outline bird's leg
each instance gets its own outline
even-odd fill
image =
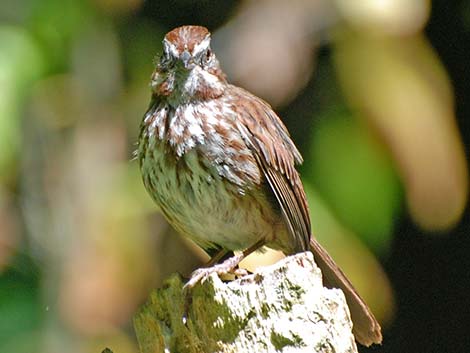
[[[261,239],[238,255],[234,254],[219,264],[217,262],[229,253],[229,250],[221,249],[212,257],[206,265],[207,266],[196,270],[192,273],[190,278],[187,283],[183,286],[183,290],[185,299],[183,316],[182,319],[184,324],[187,325],[188,312],[192,301],[191,290],[199,282],[203,283],[212,273],[216,273],[220,275],[228,274],[232,273],[238,276],[243,276],[248,273],[246,270],[237,268],[240,262],[246,257],[255,251],[261,248],[265,243],[265,239]]]
[[[221,260],[231,253],[230,257],[234,255],[232,251],[228,250],[221,248],[223,249],[218,250],[215,254],[211,256],[210,260],[202,267],[207,268],[214,266],[216,264]]]
[[[263,246],[266,240],[262,239],[239,254],[235,254],[220,263],[216,263],[230,251],[225,250],[221,250],[214,255],[208,263],[208,267],[205,267],[195,270],[192,274],[189,280],[184,287],[185,290],[192,288],[198,283],[203,282],[213,273],[217,273],[218,275],[233,274],[240,276],[246,275],[247,274],[246,270],[240,269],[237,268],[238,264],[246,257]]]

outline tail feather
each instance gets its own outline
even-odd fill
[[[338,288],[342,290],[345,296],[350,312],[353,323],[353,333],[357,341],[363,345],[368,346],[374,343],[380,344],[382,341],[381,327],[370,310],[367,305],[356,291],[351,283],[346,276],[323,247],[313,237],[310,242],[310,248],[314,255],[315,260],[322,272],[325,285],[331,288]]]

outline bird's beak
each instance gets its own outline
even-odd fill
[[[180,58],[186,69],[189,69],[192,64],[193,63],[191,54],[186,50],[180,55]]]

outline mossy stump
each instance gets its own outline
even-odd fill
[[[229,282],[223,282],[215,273],[192,290],[192,301],[187,310],[187,325],[183,323],[185,301],[182,289],[184,283],[179,275],[174,275],[167,280],[164,287],[153,292],[148,301],[135,317],[134,322],[141,353],[164,353],[267,352],[357,352],[349,313],[343,293],[337,289],[330,289],[323,287],[320,269],[316,266],[311,253],[301,253],[284,259],[271,266],[259,268],[255,273]]]

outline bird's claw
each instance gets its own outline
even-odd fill
[[[219,264],[214,265],[210,267],[202,268],[196,270],[192,273],[190,278],[183,288],[186,292],[189,289],[193,288],[199,283],[203,283],[209,278],[211,274],[215,273],[220,276],[220,275],[233,274],[240,277],[245,275],[249,273],[245,269],[236,268],[241,260],[243,259],[243,255],[234,255],[223,262]]]

